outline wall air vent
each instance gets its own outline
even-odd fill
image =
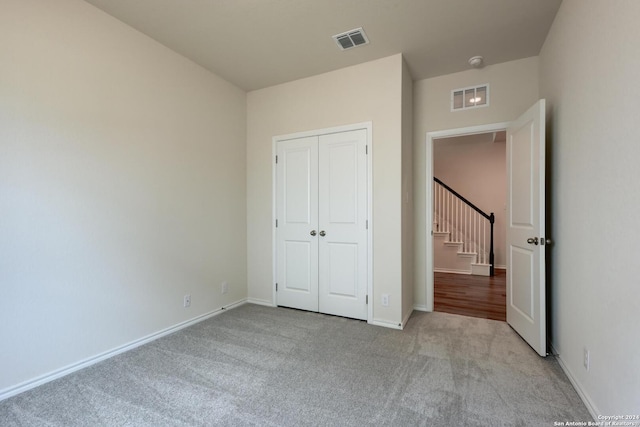
[[[478,86],[455,89],[451,91],[451,111],[456,111],[474,108],[485,107],[489,105],[489,84],[484,84]]]
[[[341,50],[345,50],[362,45],[370,43],[368,39],[362,28],[358,28],[349,31],[332,36]]]

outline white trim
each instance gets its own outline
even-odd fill
[[[446,273],[455,274],[468,275],[472,275],[471,271],[465,270],[460,270],[441,268],[437,268],[433,267],[433,272]]]
[[[432,194],[433,190],[433,141],[436,139],[458,136],[462,136],[501,131],[507,129],[509,122],[498,123],[474,126],[462,128],[427,132],[426,137],[426,169],[425,173],[426,177],[426,198],[425,202],[426,208],[426,255],[425,304],[427,311],[433,311],[434,303],[434,291],[433,274],[434,270],[433,251],[433,238],[432,234],[433,220],[433,198]]]
[[[275,160],[277,151],[277,142],[307,137],[324,135],[364,129],[367,131],[367,141],[366,143],[368,152],[367,156],[367,215],[368,219],[367,240],[367,292],[370,302],[367,307],[367,323],[373,323],[373,306],[372,302],[373,290],[373,184],[372,160],[373,156],[372,121],[351,124],[281,135],[272,137],[272,256],[273,260],[272,267],[272,279],[273,287],[272,296],[273,306],[277,306],[277,296],[275,288],[275,284],[277,280],[277,253],[276,230],[275,224],[277,213],[277,205],[276,201],[277,183],[276,181],[277,173]]]
[[[185,328],[220,314],[230,309],[236,308],[246,303],[246,299],[242,299],[231,304],[182,322],[115,348],[88,358],[84,359],[48,373],[26,381],[19,384],[0,391],[0,401],[11,397],[77,371],[138,347]]]
[[[247,298],[247,303],[271,307],[276,307],[276,306],[272,301],[260,299],[252,298]]]
[[[561,368],[585,405],[590,414],[594,420],[598,420],[598,414],[601,414],[592,400],[583,388],[571,371],[558,352],[550,342],[549,346],[551,350],[552,356],[556,358]]]
[[[272,154],[271,158],[272,170],[272,218],[271,222],[272,228],[272,302],[273,306],[277,306],[277,294],[276,290],[277,282],[277,230],[276,224],[277,216],[277,165],[276,161],[277,157],[277,144],[278,140],[277,137],[272,137]]]
[[[372,122],[366,122],[367,136],[367,145],[368,149],[367,162],[367,215],[368,219],[367,242],[368,246],[367,251],[367,277],[368,275],[367,292],[368,298],[371,302],[368,306],[368,322],[373,319],[373,223],[374,225],[373,215],[373,137]]]
[[[428,312],[426,305],[422,304],[414,304],[413,309],[416,311]]]
[[[384,321],[377,320],[373,320],[368,322],[369,324],[393,329],[401,330],[403,329],[402,324],[400,324]]]
[[[410,310],[405,316],[402,321],[401,324],[401,329],[404,329],[405,325],[406,326],[413,311],[414,310]]]

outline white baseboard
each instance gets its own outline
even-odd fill
[[[273,302],[269,300],[265,300],[253,298],[249,298],[245,301],[248,303],[259,305],[267,306],[270,307],[274,307],[276,306]]]
[[[585,405],[590,414],[594,420],[598,420],[598,416],[601,412],[597,409],[595,405],[587,393],[583,389],[580,383],[576,379],[571,370],[565,362],[557,350],[550,344],[551,353],[556,359],[558,361],[561,368]]]
[[[62,368],[4,389],[0,391],[0,401],[11,397],[41,385],[62,377],[110,358],[117,355],[133,349],[170,334],[210,318],[229,310],[240,306],[246,303],[247,299],[242,299],[231,304],[201,315],[151,334],[126,344],[66,366]]]
[[[409,310],[408,312],[403,319],[401,323],[401,329],[404,329],[413,311],[414,310]]]
[[[460,270],[450,269],[438,268],[434,268],[433,270],[434,272],[447,273],[460,274],[471,275],[471,273],[470,271]]]
[[[431,310],[428,310],[426,305],[422,304],[415,304],[413,307],[414,310],[419,311],[428,312]]]
[[[373,320],[367,323],[377,326],[400,330],[402,329],[402,324],[395,323],[384,321],[377,320]]]

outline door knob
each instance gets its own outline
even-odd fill
[[[316,234],[316,230],[312,230],[310,233],[311,236],[316,236],[317,232]]]
[[[527,243],[531,244],[538,245],[538,237],[533,237],[535,238],[529,238],[527,239]]]
[[[324,230],[320,231],[320,236],[325,236],[326,234]]]

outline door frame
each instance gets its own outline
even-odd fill
[[[277,190],[277,178],[276,164],[277,142],[307,137],[365,129],[367,132],[367,154],[366,158],[367,166],[367,217],[368,221],[367,238],[367,296],[373,296],[373,230],[374,224],[372,210],[373,181],[372,164],[373,152],[372,121],[359,123],[292,133],[279,135],[272,137],[272,153],[271,157],[272,173],[272,217],[271,221],[272,233],[272,296],[273,306],[277,306],[277,295],[276,291],[277,271],[277,249],[276,232],[277,200],[276,202]],[[368,298],[372,302],[367,304],[367,323],[372,323],[373,319],[373,309],[372,298]]]
[[[432,312],[434,309],[434,262],[433,239],[433,162],[433,150],[434,140],[438,139],[488,133],[492,132],[505,131],[511,122],[496,123],[444,130],[427,132],[426,137],[426,200],[426,240],[425,249],[426,259],[425,302],[425,311]],[[510,270],[510,266],[507,262],[507,269]]]

